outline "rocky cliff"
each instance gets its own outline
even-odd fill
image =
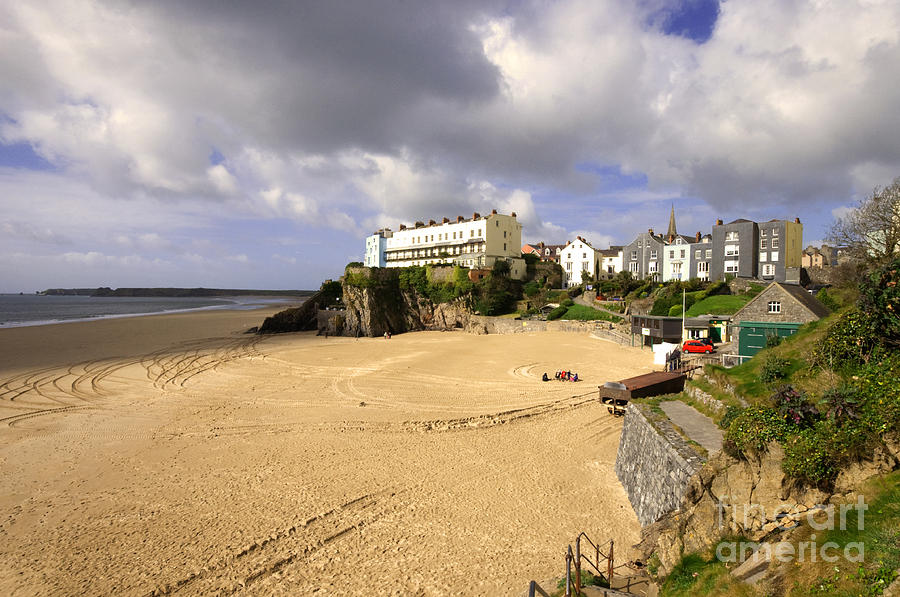
[[[463,298],[449,302],[435,303],[412,287],[401,289],[396,270],[367,270],[363,268],[348,268],[348,272],[355,276],[343,283],[343,301],[345,309],[342,334],[346,336],[382,336],[385,332],[396,333],[423,330],[445,330],[467,328],[472,314]]]
[[[784,452],[778,443],[772,442],[765,451],[745,459],[736,459],[722,453],[709,460],[691,480],[684,493],[680,508],[643,529],[639,550],[648,558],[652,552],[659,560],[660,576],[668,575],[684,554],[706,552],[724,537],[740,535],[756,542],[778,540],[795,528],[793,522],[804,518],[807,512],[821,504],[852,502],[851,497],[865,479],[895,470],[900,462],[900,437],[889,437],[882,448],[876,449],[870,457],[845,469],[837,479],[832,490],[826,492],[792,482],[784,473],[782,467]]]

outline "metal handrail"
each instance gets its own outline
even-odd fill
[[[549,597],[548,593],[535,581],[533,580],[529,582],[528,597],[535,597],[539,595],[543,597]]]
[[[613,540],[609,540],[609,554],[603,553],[598,545],[593,542],[585,532],[580,532],[576,539],[575,572],[575,582],[576,592],[580,593],[582,587],[581,582],[581,560],[584,559],[611,587],[612,585],[614,570],[613,557],[614,551],[614,544]],[[581,554],[581,540],[583,536],[595,550],[595,561],[591,561],[589,557]],[[601,554],[607,563],[605,574],[600,569]]]

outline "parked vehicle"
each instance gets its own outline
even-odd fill
[[[682,349],[684,353],[711,353],[714,351],[714,347],[699,340],[689,340],[684,342]]]
[[[712,347],[715,348],[715,344],[711,339],[707,338],[697,338],[696,340]]]

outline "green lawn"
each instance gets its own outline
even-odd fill
[[[693,317],[705,314],[723,315],[727,315],[735,313],[749,301],[750,297],[739,295],[714,295],[696,303],[689,308],[686,314],[687,317]]]
[[[567,312],[559,318],[563,320],[571,320],[590,321],[597,320],[610,321],[616,323],[622,321],[622,318],[579,304],[574,304],[568,308]]]

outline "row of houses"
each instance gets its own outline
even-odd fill
[[[658,234],[651,228],[639,234],[629,244],[599,249],[581,236],[565,244],[522,244],[521,235],[522,225],[517,221],[515,212],[507,215],[493,211],[485,217],[476,212],[470,217],[444,218],[440,221],[416,222],[414,226],[400,225],[398,230],[380,229],[366,239],[365,265],[371,267],[403,267],[415,265],[455,264],[475,270],[490,269],[499,260],[509,262],[512,278],[523,279],[525,274],[524,254],[535,254],[543,260],[558,262],[564,271],[564,288],[580,284],[585,279],[601,279],[627,270],[637,279],[650,279],[662,282],[689,279],[714,280],[730,276],[798,284],[803,260],[802,238],[803,228],[800,221],[772,220],[760,223],[740,218],[726,224],[718,219],[709,234],[681,235],[677,231],[673,205],[666,234]]]
[[[428,223],[419,221],[410,227],[401,224],[396,232],[389,228],[380,229],[366,239],[364,265],[368,267],[401,267],[446,264],[458,265],[474,270],[486,270],[492,268],[497,261],[504,261],[509,264],[511,278],[524,279],[526,271],[524,260],[521,253],[521,226],[515,212],[505,215],[493,210],[490,214],[483,216],[475,211],[470,219],[459,215],[454,221],[446,217],[440,222],[431,219]]]
[[[569,287],[582,283],[583,278],[597,279],[612,276],[622,271],[630,272],[636,279],[650,279],[662,282],[695,278],[706,280],[722,279],[727,275],[798,284],[802,265],[802,225],[800,221],[772,220],[761,223],[739,218],[727,224],[718,219],[709,234],[681,235],[677,231],[673,206],[666,235],[658,234],[651,228],[641,233],[628,245],[597,249],[581,236],[563,245],[525,244],[521,252],[536,254],[542,259],[558,262],[564,271],[564,286]]]

